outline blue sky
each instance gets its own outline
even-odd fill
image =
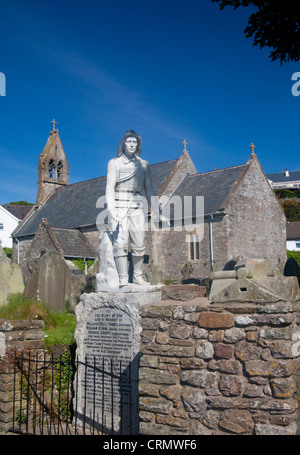
[[[0,163],[2,172],[0,187],[0,204],[23,199],[35,203],[37,188],[37,163],[52,128],[51,121],[55,117],[70,168],[70,184],[106,174],[107,161],[116,155],[118,145],[126,129],[134,129],[143,137],[143,156],[150,164],[179,157],[183,149],[182,141],[186,138],[188,150],[199,173],[245,163],[251,154],[249,146],[252,140],[256,146],[256,153],[266,173],[300,169],[299,156],[300,143],[299,132],[300,97],[292,96],[292,73],[300,71],[300,63],[280,64],[269,59],[269,50],[252,46],[252,40],[245,38],[243,32],[251,10],[247,8],[219,10],[218,4],[205,0],[110,0],[53,0],[49,2],[34,0],[0,0],[0,71],[6,75],[6,96],[0,97]]]

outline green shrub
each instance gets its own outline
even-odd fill
[[[300,206],[296,200],[294,199],[289,199],[281,203],[281,205],[284,211],[286,217],[288,221],[300,221]]]
[[[81,259],[72,259],[72,261],[76,267],[80,270],[85,270],[85,264],[84,259],[80,258]],[[87,270],[93,265],[95,261],[92,259],[90,260],[86,260]]]
[[[12,258],[12,248],[4,247],[3,250],[7,257],[8,256],[11,260]]]

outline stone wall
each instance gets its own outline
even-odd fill
[[[0,322],[0,432],[6,432],[12,427],[13,419],[13,401],[14,379],[14,366],[10,354],[15,351],[19,352],[29,350],[34,354],[39,350],[43,350],[45,346],[44,337],[44,321],[38,320],[29,321],[25,320],[5,320],[1,319]]]
[[[226,211],[228,214],[225,221],[225,226],[228,239],[228,250],[232,256],[227,259],[229,260],[236,256],[240,258],[254,258],[258,257],[268,259],[274,267],[279,267],[282,273],[286,259],[286,218],[272,190],[270,192],[270,185],[258,161],[254,158],[252,164],[233,197]]]
[[[191,159],[187,150],[184,150],[181,156],[171,171],[168,177],[158,192],[159,198],[162,194],[170,198],[176,189],[187,175],[188,174],[192,175],[198,173]],[[155,173],[155,168],[151,170]]]
[[[100,243],[99,239],[100,235],[100,231],[97,228],[97,226],[87,226],[85,227],[80,227],[80,231],[84,234],[90,244],[93,248],[95,252],[98,252],[99,244]]]
[[[141,336],[140,401],[140,433],[149,435],[244,434],[278,434],[287,435],[296,433],[297,408],[298,404],[296,377],[300,362],[298,345],[300,336],[299,302],[280,301],[269,303],[215,303],[200,297],[187,301],[164,300],[155,304],[141,307],[141,321],[143,329]]]

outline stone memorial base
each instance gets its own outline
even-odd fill
[[[79,303],[75,309],[77,324],[75,335],[77,346],[76,354],[78,365],[74,388],[76,394],[77,422],[90,426],[104,434],[136,434],[138,430],[139,415],[138,402],[138,370],[140,354],[140,334],[142,329],[140,323],[139,309],[141,305],[154,303],[161,300],[161,285],[148,286],[127,285],[129,286],[111,291],[100,291],[96,293],[83,294]]]

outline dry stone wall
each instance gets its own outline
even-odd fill
[[[278,301],[266,304],[250,303],[215,303],[200,297],[187,301],[164,300],[153,305],[144,305],[140,311],[143,330],[141,336],[141,359],[139,391],[140,395],[140,433],[149,435],[244,434],[278,434],[283,435],[296,434],[298,400],[296,378],[300,362],[298,348],[300,333],[299,302]]]
[[[40,320],[34,320],[30,321],[24,320],[8,320],[0,319],[0,434],[9,430],[12,426],[14,413],[13,409],[14,403],[14,364],[11,355],[14,352],[29,351],[34,354],[45,347],[44,334],[44,321]]]

